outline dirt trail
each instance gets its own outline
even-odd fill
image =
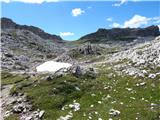
[[[6,112],[4,108],[6,108],[4,107],[11,103],[14,99],[15,98],[10,96],[10,91],[13,86],[13,84],[9,84],[11,85],[5,85],[1,87],[1,94],[0,92],[1,95],[0,102],[1,100],[0,105],[0,109],[1,113],[0,120],[3,120],[3,117],[5,113]]]

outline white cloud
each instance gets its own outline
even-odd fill
[[[82,8],[74,8],[76,9],[72,9],[72,15],[75,17],[80,15],[86,12],[83,10],[80,9]]]
[[[10,3],[11,2],[18,2],[31,3],[35,3],[40,4],[44,2],[58,2],[60,0],[0,0],[0,2]]]
[[[75,34],[71,32],[60,32],[60,35],[61,37],[72,36]]]
[[[126,27],[135,28],[139,27],[143,25],[147,25],[150,20],[152,19],[150,18],[149,18],[142,16],[138,15],[134,15],[130,20],[126,21],[125,21],[123,26],[126,28]]]
[[[114,28],[118,28],[122,26],[118,23],[114,22],[111,26]]]
[[[160,17],[155,17],[151,19],[155,22],[153,23],[159,24],[160,22]]]
[[[112,23],[113,24],[109,26],[111,27],[115,27],[128,28],[126,27],[133,28],[137,28],[143,26],[145,26],[151,24],[159,24],[160,22],[160,17],[151,17],[151,18],[139,15],[134,15],[132,18],[126,21],[122,24],[120,24],[116,22]]]
[[[113,4],[113,6],[118,7],[122,5],[128,1],[126,0],[121,0],[120,3],[117,3]]]
[[[107,21],[112,22],[114,20],[112,19],[114,18],[110,17],[106,19]]]
[[[119,7],[124,4],[128,2],[129,0],[120,0],[119,3],[116,3],[111,6]],[[141,0],[130,0],[130,1],[135,2],[139,2]]]

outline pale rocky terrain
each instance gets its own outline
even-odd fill
[[[157,37],[151,41],[139,44],[130,49],[116,53],[112,55],[111,56],[108,60],[108,61],[120,62],[122,61],[122,64],[115,65],[115,69],[119,69],[125,73],[129,74],[129,75],[145,77],[143,76],[148,75],[147,77],[153,77],[153,78],[160,74],[160,71],[158,70],[157,70],[160,66],[160,36],[158,37]]]

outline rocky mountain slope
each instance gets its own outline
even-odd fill
[[[1,18],[1,28],[4,29],[16,29],[23,30],[27,30],[37,35],[43,39],[53,40],[55,42],[63,42],[61,37],[56,35],[52,35],[47,33],[41,29],[37,27],[32,26],[22,25],[17,24],[10,19],[8,18]]]
[[[35,27],[19,25],[15,23],[11,20],[6,18],[2,18],[1,21],[2,28],[1,31],[1,42],[2,50],[1,48],[2,54],[2,69],[15,71],[24,70],[22,71],[27,71],[31,68],[34,67],[40,63],[41,63],[47,59],[47,60],[56,58],[57,56],[65,51],[65,47],[61,47],[64,46],[63,41],[59,36],[53,35],[46,33],[40,29]]]
[[[109,61],[114,61],[113,63],[117,64],[113,67],[123,72],[132,76],[143,77],[155,78],[155,77],[160,75],[160,70],[159,72],[160,66],[160,36],[158,37],[157,37],[151,41],[143,43],[144,44],[139,44],[130,49],[116,53],[110,56],[111,57],[106,60]]]
[[[143,43],[147,41],[151,41],[155,36],[159,35],[159,31],[157,26],[151,26],[146,28],[142,28],[134,29],[128,28],[124,29],[116,28],[110,30],[104,29],[100,29],[96,32],[83,37],[79,40],[74,42],[66,42],[56,35],[51,35],[45,32],[39,28],[33,26],[21,25],[17,24],[10,19],[6,18],[1,18],[1,24],[2,30],[1,34],[2,52],[2,67],[3,69],[15,71],[16,70],[21,71],[32,71],[35,69],[35,65],[37,65],[45,61],[49,60],[53,60],[72,63],[76,64],[81,61],[83,63],[92,61],[96,61],[100,59],[104,58],[104,56],[108,54],[112,54],[119,51],[128,49],[132,46],[135,46],[136,44]],[[93,43],[94,40],[94,44],[88,44]]]
[[[160,99],[160,38],[157,26],[153,26],[141,29],[132,29],[128,28],[124,29],[110,29],[112,30],[101,29],[94,33],[81,38],[80,40],[73,42],[66,42],[57,36],[48,34],[38,28],[34,27],[16,24],[11,19],[3,18],[1,22],[2,26],[1,39],[1,56],[1,67],[2,88],[1,99],[2,115],[0,119],[11,120],[91,120],[112,120],[116,119],[127,120],[160,120],[160,105],[159,107]],[[72,66],[67,69],[61,69],[53,73],[38,73],[35,69],[38,65],[50,60],[62,62],[72,63]]]

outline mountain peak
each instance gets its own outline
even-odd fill
[[[47,33],[43,30],[39,28],[34,26],[22,25],[17,24],[12,20],[8,18],[3,17],[2,19],[1,17],[1,28],[5,30],[6,29],[21,29],[30,31],[44,39],[48,39],[52,40],[56,42],[62,42],[62,38],[60,36],[56,35],[54,35]]]
[[[4,29],[6,28],[11,29],[16,27],[16,23],[11,20],[11,19],[3,17],[2,19],[1,17],[1,28]]]

